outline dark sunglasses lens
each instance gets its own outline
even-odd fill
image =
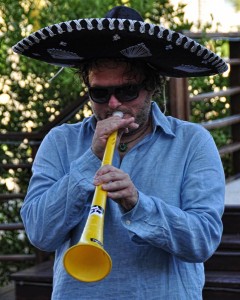
[[[107,103],[109,100],[112,94],[114,94],[117,99],[121,102],[126,102],[131,101],[135,99],[139,96],[139,91],[141,90],[142,86],[143,85],[124,85],[126,86],[112,87],[105,87],[107,88],[101,87],[89,87],[89,94],[92,100],[97,103]]]
[[[101,103],[105,103],[109,101],[109,92],[107,88],[97,88],[93,87],[92,89],[90,86],[89,90],[89,94],[91,98],[94,102]]]
[[[119,101],[125,102],[133,100],[137,98],[139,94],[140,87],[137,85],[128,85],[130,86],[126,86],[120,87],[115,89],[115,93],[116,97]]]

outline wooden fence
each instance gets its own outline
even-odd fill
[[[210,130],[227,126],[231,126],[231,143],[230,143],[218,149],[221,156],[228,154],[232,154],[233,169],[236,176],[239,176],[240,170],[240,33],[232,33],[226,34],[216,33],[205,35],[209,38],[219,38],[228,40],[229,48],[229,58],[227,62],[230,68],[229,79],[229,84],[228,88],[217,92],[211,91],[211,92],[199,94],[195,96],[189,96],[188,85],[188,79],[184,78],[174,79],[170,79],[169,89],[170,109],[171,115],[184,120],[189,120],[190,113],[190,106],[191,102],[204,101],[216,97],[230,97],[230,116],[220,119],[201,123],[206,129]],[[195,39],[201,37],[201,34],[197,33],[190,33],[187,35]]]

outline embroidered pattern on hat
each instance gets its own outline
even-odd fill
[[[172,50],[173,48],[173,46],[172,45],[168,45],[164,48],[167,50]]]
[[[151,52],[150,51],[145,45],[144,43],[140,43],[140,44],[135,45],[127,48],[120,51],[120,53],[129,58],[142,57],[147,57],[152,56]]]
[[[174,68],[174,69],[181,70],[189,72],[193,72],[192,71],[196,72],[209,71],[209,68],[198,67],[193,65],[188,65],[182,64],[182,65],[175,67]]]
[[[58,44],[61,46],[62,46],[66,47],[67,45],[67,43],[62,41]]]
[[[76,53],[59,49],[51,48],[53,49],[47,49],[47,51],[51,56],[52,58],[57,59],[76,60],[81,60],[84,58],[79,56]]]
[[[121,39],[119,35],[117,34],[116,33],[113,37],[113,41],[117,41],[117,40]]]
[[[34,53],[33,51],[32,55],[36,57],[40,57],[42,56],[38,53]]]

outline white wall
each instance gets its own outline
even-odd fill
[[[240,13],[236,13],[234,9],[231,5],[227,0],[180,0],[182,1],[176,0],[170,0],[175,5],[180,2],[187,4],[185,10],[186,16],[185,14],[186,19],[193,22],[197,25],[200,18],[201,24],[205,24],[207,22],[211,22],[213,25],[213,30],[216,30],[225,32],[230,31],[236,31],[240,30]],[[211,17],[211,13],[213,16],[213,22]],[[219,23],[220,25],[216,24]]]

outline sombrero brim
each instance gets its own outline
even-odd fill
[[[170,30],[158,25],[151,24],[141,21],[125,19],[111,18],[91,19],[81,19],[64,22],[43,28],[33,33],[19,42],[13,47],[13,51],[20,54],[55,65],[63,67],[70,67],[77,68],[82,62],[93,59],[102,58],[121,58],[142,60],[158,70],[163,75],[171,77],[197,77],[223,73],[228,69],[227,65],[222,58],[197,42],[182,34]]]

